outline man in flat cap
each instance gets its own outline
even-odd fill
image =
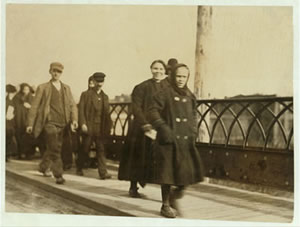
[[[103,92],[102,87],[104,83],[105,74],[101,72],[97,72],[93,74],[93,79],[95,86],[91,89],[87,90],[83,95],[81,95],[79,106],[79,122],[80,128],[83,134],[83,141],[82,148],[83,152],[88,153],[91,145],[92,141],[95,141],[98,165],[98,172],[101,179],[108,179],[112,176],[108,173],[106,165],[106,160],[104,146],[105,137],[109,136],[112,123],[109,112],[109,100],[107,95]],[[80,152],[77,163],[77,175],[83,175],[82,168],[83,170],[83,164],[82,160],[84,160],[81,156]]]
[[[51,63],[49,72],[51,75],[51,80],[38,86],[37,90],[30,109],[28,115],[27,129],[26,130],[30,135],[32,132],[36,139],[42,132],[45,138],[46,148],[43,158],[39,166],[39,171],[45,175],[43,176],[51,176],[50,169],[51,169],[57,184],[62,184],[66,181],[63,177],[63,170],[61,156],[61,151],[63,139],[66,134],[68,129],[67,127],[70,126],[72,131],[75,131],[78,126],[77,119],[78,119],[77,108],[69,86],[61,82],[60,79],[64,68],[62,64],[58,62]]]

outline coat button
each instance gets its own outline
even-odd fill
[[[183,97],[182,102],[187,102],[187,100],[188,99],[184,98]]]
[[[178,139],[180,139],[180,136],[178,135],[175,137]]]
[[[176,101],[180,101],[180,98],[175,96],[174,99]]]
[[[186,122],[187,122],[187,118],[185,118],[181,121]]]
[[[188,138],[188,136],[184,136],[184,139],[187,140]]]
[[[176,118],[176,122],[181,122],[181,119],[180,118]]]

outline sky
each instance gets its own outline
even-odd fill
[[[181,62],[185,63],[191,68],[190,88],[193,89],[193,83],[196,37],[197,6],[150,6],[70,5],[42,5],[6,4],[6,82],[16,85],[25,82],[36,87],[38,84],[46,82],[50,79],[49,66],[52,61],[60,61],[65,67],[61,80],[71,86],[75,101],[78,101],[82,91],[86,90],[88,77],[95,72],[103,72],[107,75],[103,90],[112,98],[117,95],[130,94],[135,85],[151,77],[150,64],[157,59],[161,59],[167,62],[169,58],[175,57]]]

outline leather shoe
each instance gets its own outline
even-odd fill
[[[64,184],[65,183],[65,179],[63,177],[59,177],[57,178],[56,179],[56,184]]]
[[[100,175],[100,179],[104,179],[102,180],[106,179],[109,179],[113,177],[108,173],[107,173],[103,175]]]
[[[141,198],[142,197],[140,193],[138,192],[138,188],[134,189],[134,188],[130,189],[129,190],[129,196],[133,198]]]
[[[40,169],[39,168],[39,172],[42,173],[44,177],[49,177],[53,176],[51,175],[51,171],[48,169],[47,169],[44,171]]]
[[[162,205],[161,210],[160,212],[162,216],[169,218],[175,218],[176,216],[176,214],[170,206],[166,205]]]
[[[76,173],[78,176],[84,176],[84,174],[82,170],[77,170]]]

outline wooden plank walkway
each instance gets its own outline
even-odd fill
[[[130,198],[128,194],[129,183],[125,181],[118,181],[116,167],[113,163],[109,164],[109,171],[114,177],[108,180],[99,180],[96,169],[89,169],[84,171],[85,176],[76,176],[74,168],[65,172],[64,176],[67,181],[65,185],[56,185],[54,178],[45,178],[37,171],[38,161],[26,161],[12,160],[6,164],[6,173],[50,191],[56,193],[87,206],[96,209],[101,210],[109,215],[161,218],[160,214],[161,200],[160,187],[149,183],[146,187],[139,190],[144,197],[140,199]],[[191,186],[187,189],[184,198],[178,201],[183,214],[180,218],[191,219],[228,221],[272,222],[277,223],[290,223],[293,219],[293,212],[294,204],[293,199],[280,197],[276,197],[265,194],[246,191],[206,183],[202,183]]]

